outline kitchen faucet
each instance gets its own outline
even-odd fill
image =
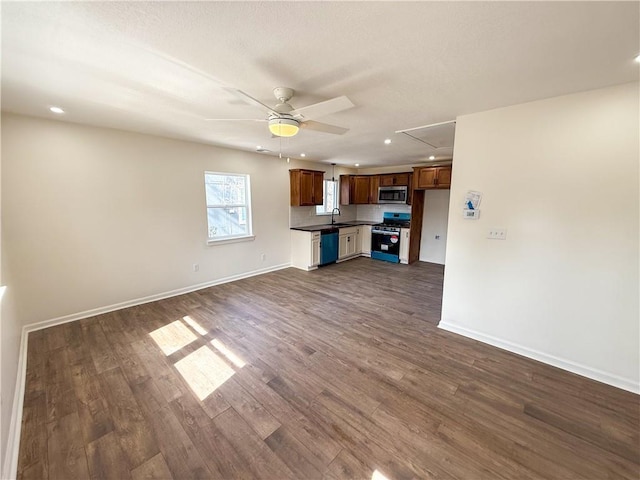
[[[334,207],[331,213],[331,223],[332,225],[335,224],[334,215],[335,211],[337,211],[337,213],[340,217],[341,214],[340,209],[336,207],[335,209]]]

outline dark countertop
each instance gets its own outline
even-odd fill
[[[329,224],[315,225],[309,226],[291,227],[290,230],[295,230],[311,232],[327,230],[334,228],[346,228],[355,226],[368,225],[372,225],[379,222],[367,221],[351,221],[345,222],[337,223],[333,225]]]

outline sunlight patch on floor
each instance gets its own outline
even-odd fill
[[[371,480],[390,480],[389,478],[376,469],[377,470],[374,470]]]
[[[188,315],[183,317],[183,321],[185,322],[199,334],[205,336],[208,332],[204,328],[189,316]]]
[[[245,367],[246,363],[232,351],[225,346],[222,342],[217,339],[213,339],[211,343],[215,349],[223,355],[228,360],[236,366],[240,368]]]
[[[170,355],[197,339],[196,335],[180,321],[178,320],[158,329],[157,329],[149,334],[156,343],[161,349],[166,356]]]
[[[174,364],[177,369],[193,391],[201,401],[205,399],[225,382],[235,374],[234,370],[221,358],[207,346],[206,344]]]

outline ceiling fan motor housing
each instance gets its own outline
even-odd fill
[[[294,93],[295,93],[293,89],[286,87],[276,87],[273,91],[274,97],[280,101],[280,102],[285,103],[293,97]]]

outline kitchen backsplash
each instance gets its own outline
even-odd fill
[[[315,205],[310,207],[290,207],[290,227],[298,227],[314,225],[321,225],[331,223],[331,215],[316,215],[316,209]],[[356,205],[345,205],[339,207],[341,215],[334,216],[336,222],[342,223],[356,220],[357,210]]]
[[[405,213],[411,213],[411,205],[393,204],[373,204],[371,205],[357,205],[356,220],[363,221],[371,221],[377,223],[382,222],[384,212]]]
[[[339,207],[341,212],[340,216],[335,215],[335,220],[340,223],[357,220],[362,221],[370,221],[374,223],[382,222],[384,212],[407,213],[411,213],[411,206],[407,205],[391,204],[381,204],[379,205],[344,205]],[[328,224],[331,222],[331,215],[316,215],[316,209],[313,205],[312,207],[290,207],[290,226],[293,227]]]

